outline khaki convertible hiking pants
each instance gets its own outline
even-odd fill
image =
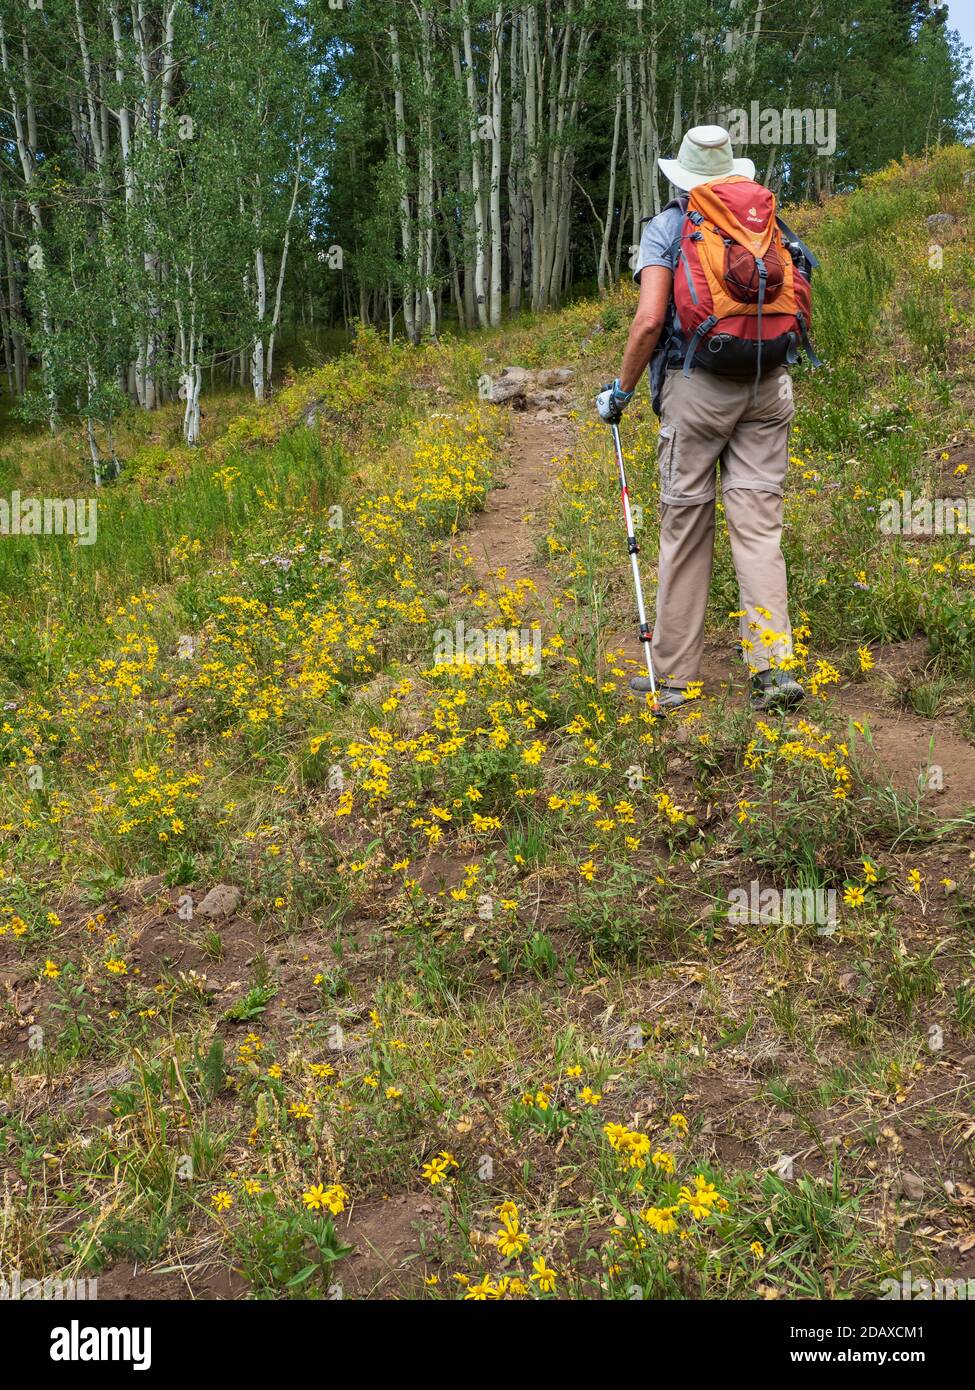
[[[657,600],[652,655],[659,682],[679,688],[699,679],[715,535],[716,463],[720,466],[722,497],[740,594],[740,630],[745,659],[752,671],[760,671],[792,655],[785,563],[780,547],[783,512],[783,487],[788,463],[790,427],[794,414],[791,380],[786,369],[774,370],[761,379],[755,399],[754,382],[727,378],[695,369],[688,378],[679,371],[668,371],[663,387],[658,452],[661,509]]]

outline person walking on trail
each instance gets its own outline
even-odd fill
[[[648,363],[653,407],[659,418],[660,525],[656,622],[650,650],[659,687],[657,708],[664,713],[688,702],[688,687],[699,681],[715,534],[717,463],[740,597],[740,634],[743,654],[751,672],[751,704],[755,709],[792,708],[804,699],[804,691],[789,669],[794,664],[785,564],[781,549],[783,496],[794,407],[789,366],[797,360],[799,345],[818,366],[809,338],[811,277],[817,260],[776,215],[774,195],[755,180],[752,160],[733,157],[730,135],[719,126],[701,126],[686,133],[676,159],[659,159],[660,170],[682,194],[645,225],[634,274],[640,294],[618,378],[596,397],[601,420],[617,425]],[[650,690],[650,679],[641,676],[630,682],[637,690]]]

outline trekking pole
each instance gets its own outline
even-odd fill
[[[614,423],[611,427],[617,463],[622,503],[627,536],[627,547],[631,562],[636,595],[639,623],[639,635],[644,652],[647,666],[650,692],[655,707],[657,703],[657,691],[651,655],[652,629],[647,621],[638,558],[639,546],[635,536],[618,425]],[[638,677],[631,680],[631,685],[638,689],[644,689],[646,678]]]

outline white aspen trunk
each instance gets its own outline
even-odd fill
[[[656,174],[660,148],[659,131],[657,119],[657,93],[658,47],[654,2],[651,0],[649,16],[649,35],[645,43],[641,57],[641,92],[644,168],[644,195],[647,199],[646,215],[653,217],[657,215],[661,209],[659,186]]]
[[[650,5],[649,35],[644,33],[643,11],[637,15],[639,50],[635,63],[627,57],[625,64],[627,157],[631,195],[633,202],[631,213],[631,247],[639,244],[643,218],[655,216],[660,210],[661,202],[656,171],[659,152],[659,134],[656,115],[657,87],[657,56],[653,4]]]
[[[622,80],[622,64],[618,58],[615,71],[616,81],[616,95],[612,144],[605,220],[603,224],[597,275],[598,290],[601,294],[605,292],[611,275],[609,250],[614,212],[616,176],[623,99]]]
[[[425,8],[419,11],[420,29],[420,46],[424,104],[421,122],[422,146],[420,164],[420,186],[419,251],[418,262],[420,287],[423,298],[423,319],[433,338],[437,338],[439,323],[439,307],[434,288],[434,245],[435,217],[434,194],[435,186],[433,137],[433,80],[430,35],[430,14]]]
[[[36,118],[36,113],[33,96],[32,69],[26,31],[23,31],[21,47],[24,67],[25,102],[28,141],[32,152],[39,148],[38,130]]]
[[[11,344],[12,348],[13,383],[12,394],[22,396],[26,388],[26,352],[22,328],[17,327],[23,323],[22,295],[16,272],[16,266],[5,208],[0,203],[0,230],[3,240]]]
[[[109,148],[108,110],[104,98],[104,71],[100,66],[98,71],[99,91],[95,89],[94,74],[80,0],[75,0],[75,12],[78,41],[81,54],[88,127],[93,159],[101,188],[102,198],[101,219],[107,237],[110,233],[111,226],[109,210],[112,198],[106,159]],[[118,316],[114,300],[109,307],[114,330],[118,328]],[[120,370],[116,376],[117,383],[124,390],[124,381]]]
[[[489,299],[489,323],[495,328],[501,321],[501,295],[502,291],[501,272],[502,236],[500,195],[502,160],[502,86],[501,79],[503,36],[503,8],[500,3],[495,10],[489,83],[491,102],[491,163],[490,186],[490,220],[491,242]]]
[[[96,169],[100,174],[103,168],[105,152],[102,140],[102,130],[100,116],[96,103],[93,79],[93,71],[80,0],[75,0],[74,4],[77,33],[84,77],[84,94],[87,108],[89,137]]]
[[[252,344],[251,359],[251,382],[256,402],[265,401],[265,350],[263,338],[263,329],[259,327]],[[266,275],[263,249],[259,247],[255,251],[254,266],[255,288],[255,313],[262,324],[266,313]]]
[[[473,327],[476,316],[473,249],[475,238],[472,232],[472,217],[471,208],[472,196],[471,169],[465,153],[468,139],[466,124],[462,116],[458,119],[458,184],[460,196],[463,281],[463,320],[465,327]],[[464,79],[459,44],[456,34],[456,27],[451,25],[451,56],[455,87],[458,94],[462,95],[464,91]],[[455,12],[455,6],[452,1],[451,14]]]
[[[119,140],[123,172],[125,201],[127,206],[131,205],[134,195],[134,173],[131,160],[132,128],[130,111],[124,103],[120,103],[119,110],[115,113],[119,129]],[[125,72],[125,61],[122,29],[116,0],[109,0],[109,11],[115,56],[115,72],[116,82],[121,90]]]
[[[472,41],[469,12],[466,6],[463,12],[462,40],[465,64],[469,130],[474,223],[475,227],[475,304],[478,321],[482,328],[488,325],[488,313],[486,286],[484,194],[480,153],[480,140],[479,117],[472,51]]]
[[[624,195],[622,203],[617,235],[614,262],[614,278],[618,280],[621,274],[621,269],[624,233],[629,208],[630,196],[628,190]]]
[[[194,447],[199,443],[201,419],[200,400],[202,381],[202,369],[197,359],[199,343],[196,327],[195,296],[193,285],[194,268],[191,261],[185,272],[186,290],[186,306],[177,301],[176,310],[181,369],[180,386],[184,403],[183,422],[183,437],[186,444]],[[188,324],[185,316],[188,312]]]
[[[186,405],[184,413],[184,439],[189,446],[197,446],[200,440],[201,420],[200,398],[202,383],[202,369],[199,361],[194,361],[186,373]]]
[[[559,295],[559,236],[561,224],[561,189],[564,153],[561,143],[564,121],[566,95],[568,90],[572,31],[567,25],[562,36],[562,48],[559,76],[558,96],[555,102],[549,102],[549,155],[547,164],[546,215],[546,251],[544,277],[544,306],[557,303]]]
[[[37,147],[37,124],[31,92],[29,52],[25,36],[22,46],[24,62],[26,99],[23,113],[12,81],[4,26],[0,18],[0,68],[6,78],[11,105],[10,113],[14,126],[15,140],[27,195],[27,204],[38,252],[42,253],[41,239],[43,228],[41,209],[36,194],[36,170],[34,152]],[[53,329],[47,295],[42,286],[40,297],[40,311],[42,334],[42,346],[41,353],[45,395],[47,400],[49,429],[54,433],[57,417],[57,404],[50,376],[50,347]]]
[[[623,64],[625,99],[627,142],[627,159],[629,178],[629,185],[632,201],[632,223],[630,233],[631,246],[639,241],[639,224],[641,196],[637,149],[638,145],[634,105],[634,82],[631,58],[627,53]]]
[[[566,126],[574,123],[578,115],[579,95],[590,35],[587,31],[580,30],[574,59],[572,53],[573,30],[567,27],[563,32],[563,49],[560,69],[559,92],[554,114],[550,119],[551,156],[549,163],[548,213],[547,218],[548,234],[544,305],[557,304],[561,298],[567,263],[574,155],[565,142]]]
[[[156,349],[156,324],[158,317],[158,294],[157,290],[158,260],[152,247],[155,240],[153,210],[156,191],[151,187],[141,190],[140,213],[144,221],[149,248],[143,252],[143,269],[149,293],[146,320],[139,334],[136,374],[138,402],[144,409],[151,410],[157,406],[158,398],[155,377]],[[136,124],[137,137],[146,141],[158,139],[158,111],[153,109],[152,92],[152,52],[142,0],[136,0],[132,8],[133,34],[136,43],[142,81],[139,119]]]
[[[93,479],[96,487],[100,487],[102,483],[101,460],[94,429],[94,425],[90,409],[91,388],[89,384],[89,409],[86,415],[86,433],[93,472]],[[88,370],[90,384],[92,374],[90,364]]]
[[[175,19],[182,0],[173,0],[165,5],[163,22],[164,36],[162,47],[162,82],[160,100],[159,133],[163,134],[172,102],[175,74],[173,58],[175,35]]]
[[[538,33],[537,11],[530,7],[524,10],[523,64],[525,103],[525,129],[527,180],[531,211],[530,230],[531,270],[530,283],[531,309],[540,307],[542,240],[542,228],[544,208],[544,182],[539,144],[540,91],[542,59]]]
[[[578,28],[571,11],[556,24],[549,9],[545,9],[545,34],[539,32],[539,11],[529,7],[525,12],[525,41],[524,48],[526,153],[531,207],[531,308],[541,309],[560,300],[567,272],[569,219],[571,209],[573,157],[568,147],[568,128],[577,118],[580,92],[590,34]]]
[[[268,344],[265,378],[270,391],[272,384],[273,362],[275,342],[280,321],[283,290],[289,251],[291,228],[299,190],[302,152],[299,146],[291,199],[285,227]]]
[[[0,296],[0,339],[2,343],[4,362],[4,368],[7,379],[8,393],[12,399],[16,394],[14,373],[13,350],[10,326],[5,300]]]
[[[127,223],[131,224],[132,212],[135,200],[135,172],[132,159],[133,141],[133,127],[132,114],[125,102],[120,100],[118,111],[113,113],[118,124],[124,195],[125,214]],[[123,35],[117,0],[109,0],[108,6],[115,60],[115,79],[121,95],[126,73],[126,62]],[[141,390],[144,379],[140,372],[138,362],[133,362],[129,368],[127,386],[128,392],[142,404]],[[139,352],[137,347],[136,354],[138,359]]]
[[[521,18],[516,12],[512,17],[509,57],[510,123],[508,173],[509,237],[509,310],[516,313],[520,307],[524,267],[523,251],[525,168],[521,65]]]
[[[408,274],[412,276],[413,258],[413,245],[408,178],[405,109],[401,57],[398,30],[391,26],[388,32],[390,41],[391,61],[394,79],[394,107],[397,169],[401,187],[400,196],[400,226],[403,255]],[[416,328],[412,284],[406,283],[404,287],[403,306],[406,334],[409,341],[415,344],[418,340]]]

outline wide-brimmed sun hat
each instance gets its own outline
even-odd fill
[[[684,136],[676,159],[658,159],[659,168],[673,185],[687,192],[702,183],[735,174],[752,179],[755,175],[755,165],[749,158],[734,158],[729,132],[720,126],[708,125],[692,128]]]

